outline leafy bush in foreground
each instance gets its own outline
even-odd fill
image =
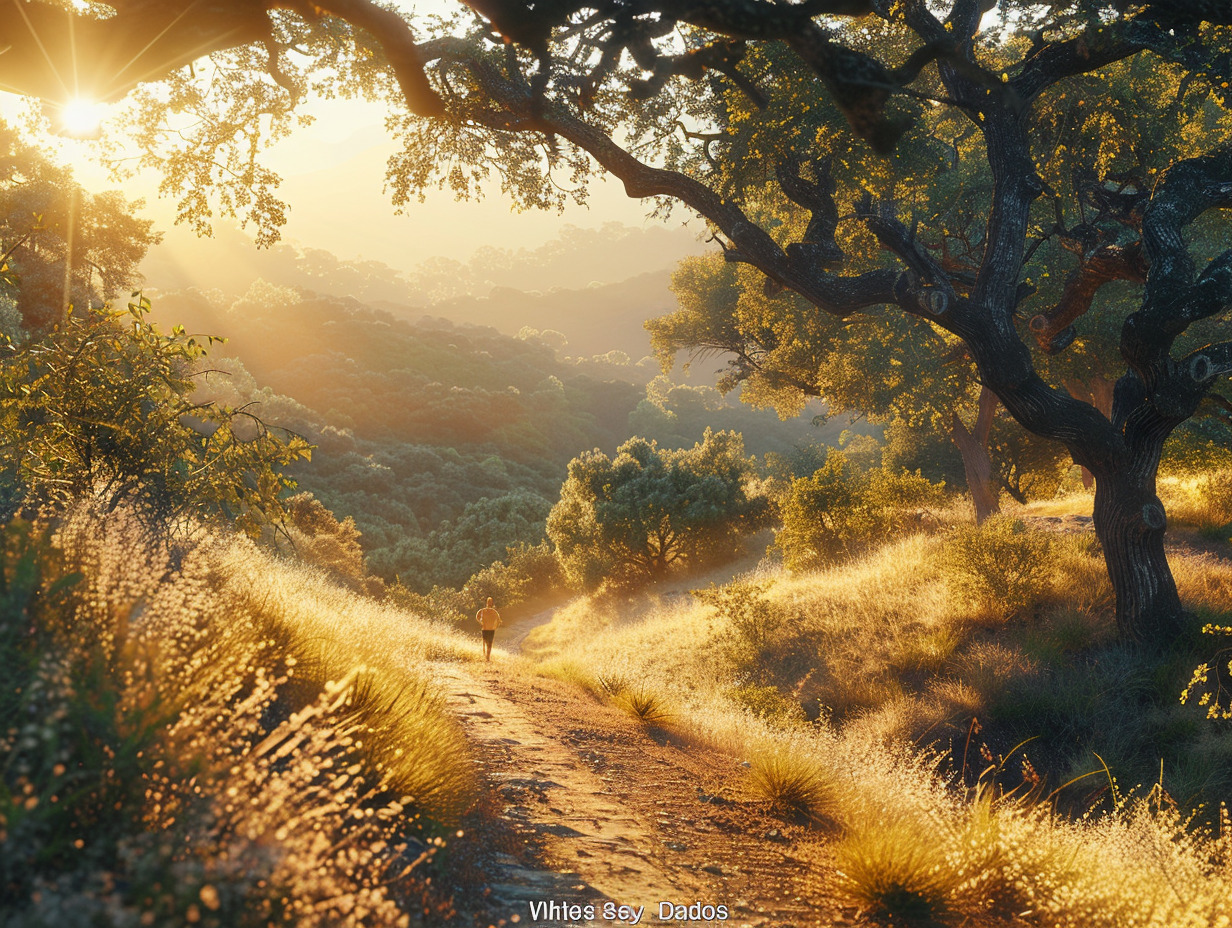
[[[996,619],[1005,619],[1024,611],[1036,603],[1048,588],[1054,572],[1052,557],[1055,540],[1044,532],[1031,530],[1020,521],[998,516],[989,519],[980,525],[967,524],[956,527],[947,538],[940,555],[939,562],[948,584],[957,596]]]
[[[434,829],[421,815],[447,818],[468,802],[469,772],[459,736],[413,678],[403,678],[406,694],[392,701],[372,675],[305,655],[305,630],[298,629],[295,603],[267,601],[263,612],[244,597],[228,540],[208,537],[179,552],[178,568],[142,547],[142,530],[121,511],[103,520],[78,512],[50,539],[19,523],[5,528],[0,553],[0,704],[8,723],[0,738],[0,885],[8,928],[184,924],[236,928],[284,923],[308,926],[404,926],[412,923],[406,901],[414,895],[417,921],[424,915],[423,865],[432,855]],[[395,748],[378,737],[392,725],[429,765],[416,779],[398,770]],[[277,595],[277,569],[267,561],[261,571]],[[446,900],[429,898],[429,909],[447,907]]]
[[[145,318],[150,305],[143,297],[123,312],[104,307],[73,311],[66,323],[41,339],[5,353],[0,363],[0,465],[25,492],[31,508],[48,505],[61,512],[79,499],[96,498],[108,512],[122,505],[137,513],[149,527],[164,529],[186,519],[223,519],[253,534],[264,521],[276,521],[282,516],[280,493],[295,484],[281,473],[283,467],[309,455],[310,447],[299,437],[274,433],[247,411],[194,401],[193,365],[205,355],[206,346],[177,327],[166,336]]]
[[[831,450],[822,466],[810,476],[794,479],[779,507],[783,525],[776,538],[775,546],[790,569],[812,570],[856,554],[914,524],[918,510],[938,507],[944,502],[944,485],[933,484],[919,474],[897,473],[882,469],[862,471],[851,464],[843,452]]]

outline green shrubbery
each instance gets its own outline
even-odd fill
[[[626,584],[661,579],[679,568],[734,554],[745,536],[763,525],[767,511],[766,500],[752,491],[753,463],[746,455],[739,433],[706,431],[703,441],[687,449],[672,451],[658,448],[654,442],[635,437],[621,445],[615,459],[595,450],[571,461],[568,476],[547,521],[548,536],[556,547],[566,580],[574,588],[592,590],[605,583]]]
[[[722,653],[733,671],[738,675],[748,676],[758,683],[768,683],[775,675],[773,649],[787,620],[785,611],[766,597],[768,584],[750,580],[738,580],[724,586],[692,591],[698,601],[714,607],[719,623],[718,637]]]
[[[779,504],[783,525],[774,544],[792,570],[814,569],[863,551],[899,532],[918,524],[921,511],[939,507],[944,503],[944,485],[933,484],[919,474],[895,473],[880,468],[864,471],[852,465],[842,451],[830,451],[824,465],[808,477],[795,478]]]
[[[126,505],[150,527],[166,531],[188,520],[221,519],[252,533],[282,516],[280,494],[295,483],[281,474],[284,466],[309,455],[310,447],[299,437],[273,432],[247,411],[195,402],[193,368],[207,347],[178,327],[166,336],[145,318],[150,305],[142,298],[122,313],[106,308],[74,311],[64,325],[6,355],[0,366],[0,463],[24,494],[26,507],[62,510],[82,499],[96,498],[106,510]]]
[[[322,569],[333,579],[356,591],[379,597],[384,594],[385,586],[381,579],[369,575],[360,540],[361,536],[351,516],[339,521],[322,503],[309,493],[299,493],[285,500],[283,504],[286,515],[285,522],[274,531],[275,542],[280,534],[284,534],[297,558]]]
[[[1047,533],[1030,529],[1020,521],[997,515],[980,525],[968,524],[955,527],[945,539],[938,561],[953,594],[978,612],[997,620],[1002,620],[1027,610],[1038,602],[1050,587],[1055,571],[1052,554],[1057,541]]]
[[[11,499],[0,534],[0,709],[10,721],[0,735],[0,886],[6,927],[183,924],[235,928],[285,922],[308,926],[407,925],[411,909],[425,917],[449,905],[421,876],[445,822],[454,821],[474,796],[462,737],[429,686],[407,669],[428,656],[454,656],[460,647],[445,627],[423,634],[422,622],[326,583],[319,573],[265,555],[233,528],[255,534],[277,522],[306,558],[353,588],[369,588],[356,530],[305,494],[285,501],[283,466],[308,454],[303,440],[276,435],[241,410],[193,401],[194,371],[204,347],[178,328],[165,336],[147,321],[144,300],[122,313],[92,308],[8,356],[0,367],[0,485]],[[50,518],[36,524],[11,518],[18,511]]]
[[[428,593],[419,593],[396,582],[388,591],[390,601],[411,612],[455,622],[466,622],[473,618],[476,610],[491,596],[500,610],[519,606],[538,597],[560,590],[564,583],[559,561],[548,543],[544,541],[536,545],[521,544],[507,548],[504,561],[497,561],[477,572],[458,590],[435,585]]]

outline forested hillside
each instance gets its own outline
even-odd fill
[[[641,387],[633,365],[617,352],[600,359],[562,360],[546,338],[530,333],[519,339],[492,330],[425,318],[413,323],[350,299],[302,297],[293,290],[260,283],[228,307],[196,291],[164,295],[155,303],[154,315],[166,325],[181,324],[191,332],[223,335],[228,341],[214,349],[200,387],[201,397],[249,407],[264,422],[296,431],[316,446],[310,462],[297,464],[290,473],[340,518],[354,518],[371,571],[389,582],[397,578],[412,590],[426,591],[436,585],[458,586],[518,543],[536,544],[544,538],[544,521],[559,492],[570,458],[595,447],[611,452],[634,432],[676,448],[695,443],[707,427],[742,431],[750,452],[790,454],[797,445],[837,439],[844,426],[837,422],[814,427],[811,412],[785,423],[773,413],[727,402],[715,389],[674,385],[663,377]]]

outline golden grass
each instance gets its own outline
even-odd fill
[[[353,674],[355,683],[347,703],[349,727],[377,768],[386,787],[416,803],[434,817],[453,822],[474,799],[464,738],[429,680],[425,663],[432,660],[477,660],[476,644],[446,623],[429,620],[359,595],[335,584],[323,573],[303,563],[273,557],[245,539],[231,538],[218,564],[220,591],[239,608],[246,609],[267,627],[282,628],[290,637],[289,645],[314,688]]]
[[[753,793],[768,803],[776,813],[808,820],[819,820],[832,805],[834,792],[814,760],[805,753],[794,749],[790,744],[783,746],[771,744],[751,758],[749,784]]]
[[[1036,788],[1004,796],[1002,783],[989,781],[976,793],[957,788],[940,756],[912,745],[974,716],[987,720],[1028,693],[1041,703],[1022,711],[1082,715],[1096,709],[1124,666],[1122,687],[1140,687],[1132,656],[1110,651],[1100,677],[1076,668],[1067,679],[1057,678],[1057,668],[1073,666],[1074,656],[1112,640],[1111,593],[1101,562],[1083,538],[1053,538],[1052,572],[1036,601],[1011,620],[981,621],[978,605],[960,598],[936,562],[945,535],[900,539],[863,558],[814,575],[761,572],[757,579],[785,619],[779,635],[809,642],[812,663],[803,672],[787,643],[765,653],[784,656],[778,671],[781,695],[813,708],[812,723],[784,723],[751,710],[740,691],[749,689],[724,644],[728,631],[717,611],[693,600],[642,598],[631,605],[581,598],[535,634],[535,649],[600,694],[606,688],[647,687],[670,703],[678,734],[749,761],[752,792],[784,811],[814,809],[843,832],[836,850],[840,890],[858,906],[885,914],[957,925],[1021,915],[1032,925],[1104,928],[1227,928],[1232,890],[1232,826],[1220,838],[1199,828],[1158,791],[1118,794],[1110,808],[1073,821],[1057,815]],[[1232,612],[1232,563],[1209,557],[1175,556],[1172,563],[1185,600],[1213,611]],[[1021,763],[1021,752],[1001,762],[1006,771]],[[986,763],[972,750],[975,770]]]
[[[1219,469],[1207,472],[1175,474],[1162,477],[1158,480],[1158,493],[1172,522],[1191,525],[1207,533],[1220,534],[1226,540],[1228,536],[1227,529],[1232,520],[1232,469]]]
[[[203,533],[171,559],[150,547],[121,511],[104,519],[82,512],[64,522],[43,561],[81,575],[38,612],[40,662],[26,670],[10,664],[4,674],[30,673],[15,694],[39,709],[30,732],[14,743],[5,786],[62,800],[41,805],[37,816],[7,817],[7,837],[26,859],[49,861],[46,871],[21,871],[20,880],[37,880],[38,892],[23,894],[22,924],[68,924],[60,910],[91,923],[114,917],[126,924],[212,924],[248,928],[276,920],[306,926],[406,925],[405,893],[431,908],[437,904],[420,876],[442,829],[471,804],[476,788],[462,732],[420,670],[426,659],[467,655],[464,640],[441,626],[342,591],[315,572],[272,556],[245,539]],[[75,838],[84,849],[67,862],[56,848]],[[6,874],[18,880],[9,855],[2,852]]]

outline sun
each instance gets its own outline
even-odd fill
[[[106,105],[87,98],[75,98],[59,107],[55,120],[58,133],[74,138],[83,139],[99,138],[101,132],[101,123],[106,111]]]

